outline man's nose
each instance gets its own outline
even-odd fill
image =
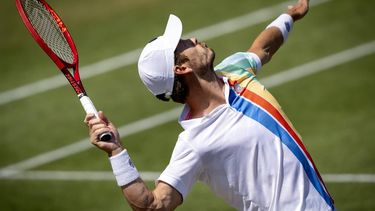
[[[191,40],[196,46],[198,43],[198,42],[197,38],[193,37],[195,38],[191,38]]]

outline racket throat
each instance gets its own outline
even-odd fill
[[[85,93],[81,93],[77,95],[80,100],[81,98],[88,95]]]
[[[84,94],[82,95],[86,95],[86,93],[80,80],[78,80],[75,78],[73,76],[69,71],[68,69],[63,69],[62,71],[64,75],[67,79],[71,85],[78,96],[79,98],[79,95]]]

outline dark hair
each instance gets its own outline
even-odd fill
[[[185,81],[185,77],[182,75],[176,75],[175,73],[173,88],[171,96],[170,96],[173,101],[179,103],[184,104],[186,101],[189,91],[188,87]],[[180,65],[184,63],[189,61],[188,57],[182,54],[175,54],[175,63],[176,65]],[[162,94],[156,95],[156,97],[160,100],[165,101],[169,101],[169,97],[164,93]]]
[[[175,75],[173,89],[171,97],[173,101],[183,104],[187,102],[186,101],[189,91],[188,87],[185,81],[185,76],[179,75]]]
[[[157,95],[156,94],[156,98],[160,99],[158,100],[166,101],[166,102],[170,100],[168,97],[167,98],[165,93]]]

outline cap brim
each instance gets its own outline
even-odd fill
[[[176,16],[172,14],[170,14],[165,31],[163,35],[163,37],[165,37],[167,41],[170,46],[169,47],[173,48],[173,51],[177,46],[178,44],[182,34],[182,23],[180,19]]]

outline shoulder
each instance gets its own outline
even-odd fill
[[[203,170],[203,166],[200,157],[187,141],[183,139],[179,138],[173,151],[172,156],[168,165],[162,173],[158,179],[158,181],[162,181],[168,184],[174,188],[185,198],[195,182],[196,182],[200,175]]]
[[[173,150],[171,158],[171,162],[174,161],[179,160],[183,160],[187,159],[190,160],[192,159],[196,161],[194,162],[199,162],[200,158],[199,154],[196,148],[189,140],[189,138],[188,131],[185,131],[180,134]]]
[[[242,72],[238,70],[250,71],[249,70],[254,73],[255,73],[260,70],[262,65],[261,62],[260,58],[254,53],[250,52],[238,52],[231,55],[226,58],[216,66],[215,67],[215,71],[220,72],[234,72],[240,73]]]

